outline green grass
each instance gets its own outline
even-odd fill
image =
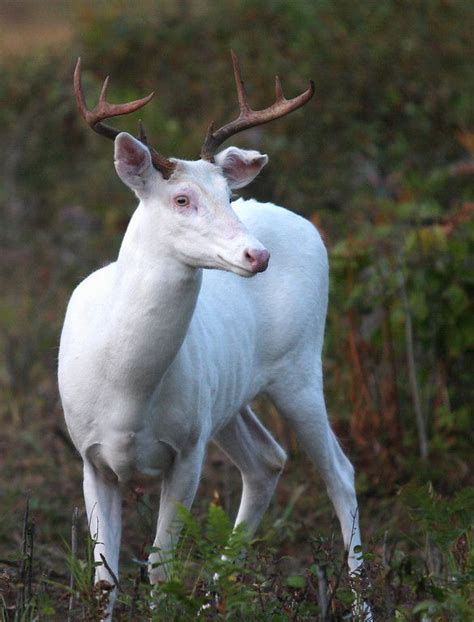
[[[239,476],[212,447],[194,512],[178,509],[185,526],[165,583],[152,590],[146,579],[146,560],[153,534],[159,486],[136,487],[126,498],[119,598],[115,614],[115,620],[319,620],[343,620],[350,613],[354,588],[372,605],[377,620],[409,620],[424,619],[469,622],[474,605],[474,550],[472,546],[474,503],[474,489],[467,487],[448,496],[438,495],[431,484],[410,483],[400,488],[394,486],[385,497],[381,488],[368,488],[360,493],[362,529],[366,537],[363,552],[367,573],[356,582],[349,581],[337,520],[323,491],[319,479],[311,472],[305,459],[295,456],[291,461],[256,538],[250,543],[243,528],[235,531],[222,503],[234,514],[239,495]],[[91,543],[82,512],[73,522],[71,517],[75,505],[82,507],[80,496],[80,463],[56,435],[54,468],[45,454],[43,465],[33,451],[29,458],[36,461],[36,474],[23,473],[23,484],[29,484],[29,515],[24,521],[25,496],[7,486],[3,496],[0,564],[1,620],[67,620],[70,598],[73,594],[71,620],[99,620],[109,592],[92,585],[94,566]],[[76,533],[73,553],[70,542],[72,523]],[[52,441],[46,432],[44,442]],[[208,501],[214,495],[216,503]]]

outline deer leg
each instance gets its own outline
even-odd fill
[[[84,476],[83,485],[86,509],[91,537],[95,543],[94,550],[94,559],[97,564],[95,576],[96,583],[104,580],[115,586],[110,593],[105,619],[110,620],[117,591],[115,584],[118,577],[118,568],[121,534],[122,495],[117,481],[105,479],[92,465],[89,461],[84,460]],[[101,555],[107,561],[104,565]]]
[[[294,429],[299,442],[323,478],[340,523],[345,547],[348,552],[348,562],[351,573],[360,567],[359,554],[353,550],[361,544],[359,526],[358,507],[354,484],[354,470],[350,462],[343,452],[329,424],[323,394],[322,373],[318,372],[315,381],[295,382],[292,387],[288,378],[283,385],[273,389],[270,394],[278,410]]]
[[[284,385],[272,390],[270,394],[280,412],[292,426],[296,433],[299,442],[322,476],[340,523],[345,547],[348,554],[349,573],[354,577],[359,576],[362,566],[360,555],[355,549],[361,545],[358,510],[354,481],[354,469],[342,450],[329,424],[323,394],[322,373],[320,368],[314,382],[297,380],[292,387],[291,380],[287,379]],[[353,619],[373,622],[373,616],[369,605],[354,589]]]
[[[213,439],[239,469],[241,473],[243,486],[241,502],[235,524],[236,526],[245,522],[250,532],[254,532],[269,504],[277,483],[286,461],[286,454],[270,433],[260,422],[248,405],[238,413]]]
[[[177,504],[183,504],[188,510],[191,506],[198,487],[206,447],[195,448],[190,451],[178,454],[169,470],[164,476],[161,489],[160,505],[156,535],[153,544],[154,551],[150,554],[148,562],[150,583],[156,584],[166,580],[169,575],[169,566],[167,562],[171,561],[174,547],[178,540],[182,525],[176,518]]]

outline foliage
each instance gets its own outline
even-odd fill
[[[347,339],[348,347],[341,343],[343,356],[347,353],[352,364],[348,371],[347,390],[342,393],[353,399],[352,431],[361,446],[370,453],[378,443],[388,451],[397,452],[416,446],[415,410],[411,380],[415,382],[420,393],[422,425],[433,450],[443,450],[457,445],[467,450],[467,434],[470,424],[468,405],[473,398],[469,372],[465,373],[471,363],[474,332],[470,303],[473,282],[470,264],[474,246],[473,228],[464,226],[463,217],[471,218],[473,211],[469,203],[440,215],[442,207],[435,203],[427,204],[413,195],[409,201],[383,200],[383,215],[379,222],[367,223],[351,236],[338,242],[332,249],[331,257],[334,310],[331,314],[330,338]],[[415,366],[411,371],[409,357],[412,349]],[[343,369],[343,360],[336,363]]]
[[[473,54],[470,28],[474,15],[472,4],[466,1],[438,2],[373,1],[350,5],[345,2],[297,2],[232,0],[226,3],[161,3],[161,9],[149,2],[147,15],[140,4],[125,7],[122,2],[75,4],[76,40],[66,54],[23,58],[2,64],[2,101],[15,101],[17,106],[0,110],[1,125],[9,128],[8,143],[21,148],[20,169],[23,191],[46,189],[75,197],[78,180],[81,187],[81,201],[95,205],[110,194],[110,186],[101,191],[99,186],[110,182],[110,149],[89,132],[75,113],[70,83],[75,56],[81,52],[86,70],[86,92],[91,103],[105,74],[112,73],[111,96],[120,102],[156,89],[157,95],[144,117],[151,136],[159,137],[159,149],[180,157],[196,157],[208,122],[228,119],[236,110],[228,50],[232,46],[241,57],[252,101],[257,106],[265,105],[271,97],[272,75],[281,72],[289,95],[298,91],[307,77],[316,80],[317,95],[309,107],[270,128],[246,133],[245,145],[265,148],[276,161],[259,190],[303,213],[314,207],[352,214],[354,184],[365,183],[367,176],[375,181],[395,173],[423,176],[434,168],[463,156],[455,132],[472,124],[472,74],[467,59]],[[95,180],[91,192],[80,183],[85,178]],[[135,122],[124,119],[122,127],[132,129]],[[69,198],[63,195],[53,201],[57,206]],[[69,183],[57,186],[58,175]],[[21,115],[23,124],[13,122]],[[269,36],[261,37],[263,27]]]
[[[318,85],[315,102],[282,122],[250,132],[240,140],[248,146],[267,149],[276,160],[248,192],[281,203],[312,218],[324,230],[333,259],[332,301],[328,335],[328,365],[344,377],[346,391],[327,390],[335,405],[353,414],[351,427],[361,449],[374,445],[375,431],[398,449],[414,439],[413,390],[408,390],[404,320],[409,312],[416,369],[410,380],[419,384],[418,433],[423,426],[433,449],[462,442],[469,417],[471,349],[474,328],[470,313],[472,237],[472,134],[473,112],[470,97],[473,77],[467,59],[472,46],[469,25],[474,15],[472,3],[462,1],[421,3],[368,2],[361,4],[233,0],[229,3],[148,3],[127,8],[120,2],[73,4],[77,28],[68,53],[46,52],[7,59],[2,63],[1,100],[16,103],[0,109],[0,121],[6,130],[1,199],[4,203],[2,235],[9,262],[0,276],[4,282],[3,341],[8,356],[5,373],[8,392],[25,392],[25,383],[37,384],[33,366],[53,370],[55,361],[41,354],[55,346],[68,290],[84,275],[114,255],[128,217],[131,200],[112,172],[110,144],[91,133],[75,111],[70,81],[77,51],[83,54],[85,92],[92,104],[105,73],[112,72],[111,98],[121,102],[157,88],[157,98],[142,114],[150,136],[160,137],[160,150],[184,157],[196,156],[208,121],[229,119],[236,109],[227,48],[233,46],[241,56],[252,102],[259,107],[269,101],[271,76],[278,70],[284,77],[288,94],[299,91],[304,76],[314,76]],[[117,120],[120,126],[133,132],[135,119]],[[400,299],[401,278],[409,304]],[[261,38],[262,23],[272,36]],[[365,389],[357,401],[355,391],[361,384]],[[339,394],[354,396],[339,404]]]
[[[402,492],[403,499],[419,529],[419,536],[425,540],[425,553],[422,565],[411,556],[407,556],[403,561],[408,580],[419,601],[413,608],[411,613],[421,619],[426,616],[436,616],[433,619],[466,621],[470,619],[474,605],[474,550],[472,546],[472,540],[474,524],[474,488],[467,488],[448,500],[437,495],[430,484],[424,487],[407,486]],[[416,537],[413,533],[410,538]]]
[[[288,526],[280,521],[267,530],[265,540],[251,543],[244,526],[234,529],[227,515],[219,505],[210,504],[203,526],[181,505],[177,514],[184,525],[183,534],[166,563],[167,580],[152,588],[144,579],[145,562],[137,561],[138,571],[121,581],[116,616],[117,620],[144,619],[160,622],[164,620],[254,620],[263,622],[271,620],[340,620],[353,605],[354,592],[371,605],[377,620],[401,620],[422,619],[428,614],[438,620],[468,622],[473,608],[474,560],[472,541],[474,522],[474,488],[467,489],[448,500],[437,495],[431,485],[422,487],[413,485],[403,488],[400,496],[418,531],[410,534],[389,534],[381,554],[361,552],[368,576],[348,580],[345,569],[347,561],[335,552],[333,542],[324,536],[312,537],[312,555],[306,567],[290,575],[281,562],[292,562],[291,557],[280,559],[275,555],[279,540],[288,538]],[[68,563],[73,581],[73,588],[48,580],[27,602],[22,619],[26,622],[56,619],[61,617],[58,594],[55,599],[51,587],[73,597],[69,610],[73,619],[100,620],[111,586],[93,586],[92,579],[95,564],[92,553],[95,543],[87,535],[85,561],[67,548]],[[423,557],[415,556],[418,546],[415,537],[424,542]]]
[[[70,39],[57,48],[30,48],[26,37],[24,54],[0,57],[0,121],[4,135],[0,169],[0,234],[3,261],[0,267],[0,384],[0,449],[1,489],[0,572],[4,620],[15,610],[23,553],[17,554],[25,495],[37,524],[32,598],[24,611],[25,619],[63,619],[68,591],[54,584],[67,582],[58,537],[66,538],[71,507],[80,504],[80,466],[62,426],[55,382],[57,342],[68,296],[79,280],[115,255],[134,201],[113,174],[111,145],[91,132],[77,114],[70,81],[77,55],[82,55],[84,90],[92,107],[105,74],[111,73],[110,100],[124,102],[156,89],[154,101],[142,113],[148,135],[165,155],[196,158],[209,121],[224,122],[237,113],[228,49],[239,55],[252,105],[262,108],[272,100],[272,75],[280,73],[288,97],[302,90],[308,77],[316,81],[316,96],[308,106],[283,120],[236,137],[237,144],[268,152],[272,163],[244,194],[282,204],[312,220],[320,229],[330,253],[331,292],[325,351],[325,392],[334,427],[356,463],[364,532],[373,537],[366,556],[372,588],[365,586],[379,619],[469,620],[472,609],[472,448],[471,444],[473,344],[472,292],[474,115],[472,58],[474,5],[466,0],[336,2],[264,0],[107,2],[77,0],[61,4],[60,14],[68,17]],[[320,614],[319,587],[326,582],[331,592],[331,615],[339,620],[349,609],[352,592],[341,571],[340,543],[312,531],[328,532],[329,507],[312,493],[300,496],[293,520],[274,525],[303,475],[311,492],[318,484],[303,461],[296,464],[295,480],[282,481],[273,521],[265,524],[266,541],[248,547],[243,533],[234,534],[223,511],[211,505],[203,528],[184,513],[187,532],[179,547],[173,576],[157,597],[168,618],[205,606],[208,619],[313,619]],[[129,563],[151,539],[153,494],[129,503],[128,564],[121,610],[154,614],[142,563]],[[92,611],[97,595],[90,582],[92,558],[81,561],[69,555],[81,607]],[[267,405],[260,409],[293,455],[295,439]],[[204,484],[208,499],[216,487],[228,488],[233,478],[213,470]],[[116,119],[117,126],[134,133],[137,119]]]

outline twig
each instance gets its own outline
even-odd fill
[[[19,579],[20,579],[19,587],[16,601],[15,622],[19,622],[22,617],[24,607],[25,595],[25,584],[24,580],[25,574],[26,540],[26,533],[28,520],[29,508],[29,500],[27,499],[23,522],[23,534],[22,538],[23,544],[22,557],[20,565]]]
[[[119,582],[117,577],[111,568],[106,560],[105,556],[101,553],[99,553],[99,555],[102,561],[104,566],[107,570],[111,576],[116,588],[120,591],[122,591],[122,589]]]
[[[74,589],[75,585],[74,570],[74,563],[77,557],[77,537],[79,514],[79,509],[75,507],[72,514],[71,533],[71,564],[70,587],[70,593],[68,609],[68,616],[67,621],[72,622],[72,617],[75,601],[75,596]]]
[[[32,591],[32,568],[33,554],[34,532],[34,524],[29,522],[29,498],[26,504],[23,523],[23,544],[22,559],[20,565],[19,577],[20,581],[16,601],[15,622],[18,622],[23,619],[23,615],[31,599]]]
[[[399,266],[399,279],[401,298],[405,316],[405,337],[408,372],[412,398],[413,406],[415,413],[418,435],[420,456],[422,460],[427,460],[428,456],[428,445],[425,421],[422,412],[420,394],[417,378],[414,350],[414,344],[412,320],[403,271],[403,265]]]
[[[318,583],[318,603],[321,611],[320,616],[320,621],[324,622],[328,621],[329,607],[330,602],[327,597],[328,590],[328,586],[325,568],[317,564],[316,567],[316,575]]]
[[[266,609],[262,593],[262,587],[259,581],[258,583],[257,581],[258,599],[259,603],[262,613],[266,614]]]
[[[347,565],[349,556],[352,550],[352,544],[354,536],[356,532],[356,522],[358,519],[358,513],[359,511],[358,506],[352,517],[352,521],[351,536],[346,550],[345,551],[343,560],[339,568],[339,570],[336,576],[336,580],[332,589],[329,599],[327,603],[327,613],[328,613],[335,595],[340,584],[342,576],[344,572]],[[325,622],[324,618],[321,619]],[[357,594],[355,598],[358,598]],[[350,575],[355,573],[350,573]]]
[[[385,570],[389,569],[390,567],[387,551],[388,531],[389,530],[385,530],[383,538],[382,562],[382,563]]]
[[[134,622],[136,619],[136,612],[137,604],[139,600],[139,592],[140,584],[145,582],[145,574],[143,566],[139,566],[137,575],[134,581],[132,597],[129,610],[129,618],[130,622]]]
[[[337,573],[336,578],[334,585],[331,590],[330,596],[327,602],[327,614],[328,614],[337,591],[341,582],[342,576],[345,571],[348,560],[349,552],[348,550],[344,552],[344,556]]]
[[[35,524],[32,522],[27,525],[27,556],[28,561],[27,568],[27,581],[26,604],[28,605],[31,599],[32,593],[32,580],[33,560],[34,544],[35,528]]]

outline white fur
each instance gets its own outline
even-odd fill
[[[276,205],[239,200],[230,205],[223,155],[215,163],[177,161],[177,170],[167,182],[149,165],[138,142],[123,133],[116,139],[116,166],[119,174],[141,199],[127,229],[117,261],[91,274],[77,287],[69,303],[61,339],[59,359],[59,384],[66,421],[72,438],[84,461],[84,492],[92,535],[97,535],[96,560],[102,553],[117,576],[120,542],[121,487],[137,472],[163,476],[160,511],[154,544],[161,552],[150,555],[150,579],[157,583],[166,573],[166,566],[152,566],[166,555],[177,535],[175,501],[190,506],[195,495],[208,442],[215,439],[242,472],[243,492],[236,524],[245,521],[253,531],[267,507],[285,461],[285,453],[248,406],[259,393],[266,393],[295,430],[300,442],[321,473],[340,521],[352,571],[359,566],[352,549],[360,543],[353,470],[328,424],[324,400],[321,359],[328,292],[328,267],[326,250],[316,229],[306,220]],[[248,180],[266,163],[266,156],[231,148],[240,184],[245,178],[245,162],[249,163]],[[272,253],[268,269],[251,280],[239,277],[251,275],[244,251],[265,248]],[[188,193],[196,204],[196,211],[182,213],[172,202],[177,193]],[[112,579],[104,566],[97,567],[97,579]],[[138,159],[126,155],[135,149]]]

